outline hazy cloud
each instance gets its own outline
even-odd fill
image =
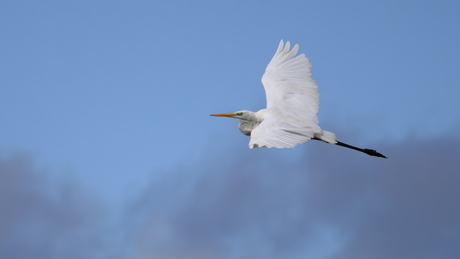
[[[426,141],[410,140],[400,143],[374,146],[388,156],[387,160],[373,157],[335,146],[312,142],[305,146],[305,158],[292,164],[276,158],[277,152],[244,151],[223,167],[218,164],[223,159],[210,154],[202,164],[168,173],[170,180],[154,182],[137,205],[137,212],[145,215],[138,241],[141,258],[406,258],[456,258],[460,252],[460,206],[458,202],[460,177],[459,168],[460,141],[442,138]]]
[[[459,167],[460,141],[445,137],[431,140],[408,140],[404,142],[372,146],[386,155],[389,159],[375,158],[350,150],[314,141],[302,146],[304,157],[294,162],[283,159],[280,154],[283,150],[255,150],[237,149],[233,157],[215,152],[206,155],[195,166],[185,166],[156,174],[155,179],[142,195],[126,205],[125,210],[117,212],[124,221],[115,226],[106,222],[111,219],[103,203],[70,181],[51,183],[44,172],[38,172],[27,155],[14,155],[0,160],[0,258],[160,258],[164,259],[195,258],[211,259],[244,258],[373,258],[377,259],[392,258],[456,258],[460,252],[460,212]]]
[[[106,246],[108,229],[105,223],[104,211],[98,202],[71,183],[52,184],[45,173],[36,171],[31,158],[23,154],[17,154],[0,160],[0,258],[19,258],[23,259],[30,258],[103,258],[107,255]]]

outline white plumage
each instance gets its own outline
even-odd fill
[[[307,57],[303,54],[296,56],[299,46],[295,45],[290,51],[290,42],[286,42],[285,46],[282,39],[274,56],[268,65],[262,79],[266,94],[267,108],[258,112],[262,112],[263,120],[261,124],[252,131],[249,146],[251,148],[259,146],[274,147],[280,148],[287,147],[292,147],[315,137],[319,138],[331,143],[335,143],[335,136],[333,133],[323,139],[323,131],[318,125],[318,120],[316,116],[319,104],[319,96],[316,83],[312,78],[310,69],[311,65]]]
[[[238,127],[244,134],[251,137],[249,144],[249,148],[262,147],[290,148],[307,141],[313,139],[354,149],[374,156],[385,157],[374,150],[357,148],[337,141],[334,133],[322,130],[319,126],[317,116],[319,101],[319,96],[316,83],[312,78],[310,69],[311,65],[307,57],[303,54],[296,56],[299,48],[297,44],[291,49],[289,40],[285,45],[282,39],[277,50],[266,69],[262,79],[266,94],[267,108],[254,113],[246,110],[230,113],[213,114],[210,116],[222,116],[240,119]]]

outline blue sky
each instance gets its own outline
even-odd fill
[[[339,167],[324,168],[317,164],[344,156],[353,161],[338,159],[353,168],[355,163],[365,163],[358,171],[377,167],[380,173],[405,167],[400,164],[383,165],[398,155],[403,143],[415,148],[425,141],[437,145],[435,139],[444,138],[455,144],[452,150],[458,150],[459,139],[455,134],[459,125],[460,67],[460,4],[455,1],[225,1],[1,1],[0,8],[0,155],[4,164],[26,164],[27,172],[44,179],[30,184],[43,188],[49,184],[50,200],[60,199],[59,190],[70,187],[95,199],[108,211],[107,219],[116,230],[126,218],[138,218],[140,226],[145,226],[144,218],[159,214],[180,218],[180,212],[192,204],[182,200],[212,171],[217,186],[228,188],[215,174],[221,170],[222,179],[228,179],[226,173],[240,175],[243,170],[234,164],[242,164],[253,171],[279,169],[269,175],[279,180],[276,173],[287,170],[280,165],[288,166],[301,181],[300,167],[307,168],[306,181],[317,172],[327,171],[330,176],[350,171]],[[320,126],[337,134],[339,141],[376,149],[391,158],[384,162],[337,147],[308,142],[293,149],[247,150],[248,138],[238,131],[236,120],[212,118],[208,114],[248,109],[256,111],[265,107],[265,96],[260,79],[281,38],[300,45],[300,53],[305,53],[313,65],[312,72],[321,93],[319,118]],[[336,233],[328,234],[319,228],[300,239],[320,232],[318,251],[295,249],[283,258],[332,258],[347,250],[347,243]],[[213,245],[218,254],[209,258],[247,258],[245,242],[253,241],[255,247],[262,243],[258,238],[261,232],[255,231],[250,234],[232,235],[232,242]],[[140,245],[128,237],[140,235],[134,228],[123,232],[119,247],[127,258],[157,257],[144,248],[158,241],[154,237]],[[142,203],[157,185],[176,186],[178,201],[160,213],[143,206],[160,207],[166,201],[153,197]],[[217,190],[204,188],[206,195],[221,197],[224,202],[230,196],[215,194]],[[171,228],[186,231],[179,226],[193,226],[199,219],[187,225],[180,220]],[[164,251],[165,258],[187,258],[180,254]],[[89,206],[84,199],[78,207],[85,216]],[[179,239],[171,238],[171,244],[188,243],[187,236]],[[264,204],[265,196],[257,193],[250,196]],[[319,158],[304,165],[306,154]],[[332,225],[316,222],[314,226],[335,229]],[[285,194],[287,198],[300,202],[300,196]],[[172,195],[171,189],[151,196]],[[277,166],[264,162],[264,157],[278,162]],[[136,213],[126,208],[139,203]],[[234,216],[249,217],[253,214],[243,213]],[[208,214],[206,205],[198,212]],[[324,157],[314,155],[319,148]],[[90,253],[85,258],[103,256]],[[101,231],[94,234],[104,236],[107,232]],[[18,192],[24,187],[20,181]]]

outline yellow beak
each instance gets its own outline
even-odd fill
[[[222,113],[218,114],[212,114],[209,116],[214,116],[229,117],[233,117],[237,114],[233,113]]]

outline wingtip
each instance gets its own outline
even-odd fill
[[[284,46],[283,52],[289,52],[290,46],[290,41],[287,41],[285,45]]]
[[[282,38],[281,40],[278,47],[277,52],[280,52],[283,48],[284,44],[284,40]]]

